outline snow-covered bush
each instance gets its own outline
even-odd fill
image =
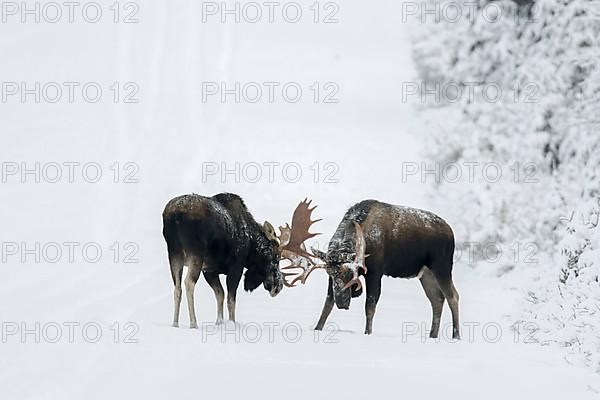
[[[535,323],[537,331],[534,338],[543,344],[557,343],[567,348],[569,362],[590,365],[600,373],[600,285],[599,281],[600,267],[600,230],[597,226],[597,221],[593,223],[570,220],[566,224],[564,238],[558,243],[562,253],[555,256],[553,265],[557,266],[553,273],[538,280],[528,292],[528,300],[531,304],[526,308],[529,315],[525,317]]]
[[[597,115],[600,107],[600,65],[599,61],[600,3],[592,0],[569,0],[503,1],[482,1],[474,8],[471,1],[464,0],[461,18],[457,19],[447,10],[436,18],[426,13],[415,15],[411,21],[414,43],[414,58],[420,78],[429,89],[434,85],[499,89],[502,94],[498,99],[477,89],[474,96],[443,96],[442,101],[429,101],[425,91],[417,104],[430,123],[428,155],[433,162],[465,164],[473,163],[498,165],[504,176],[497,183],[480,175],[473,181],[462,179],[456,183],[441,179],[432,199],[440,198],[460,241],[535,242],[541,253],[553,262],[537,264],[539,280],[528,289],[530,305],[527,317],[539,324],[542,342],[554,341],[569,347],[600,371],[600,288],[598,284],[600,261],[598,228],[594,227],[600,207],[600,119]],[[427,10],[441,9],[457,1],[429,0]],[[521,267],[519,262],[496,266],[495,274]]]

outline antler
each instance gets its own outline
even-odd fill
[[[355,255],[355,260],[352,262],[344,264],[345,267],[351,269],[353,274],[353,277],[344,287],[345,290],[355,284],[357,284],[355,291],[361,290],[362,285],[359,279],[359,270],[363,270],[364,274],[368,271],[365,262],[365,260],[368,255],[365,255],[366,246],[366,242],[363,231],[361,227],[357,222],[353,221],[356,231]]]
[[[309,275],[316,269],[323,268],[324,264],[318,263],[309,258],[285,251],[287,252],[281,257],[291,261],[290,265],[281,268],[282,270],[301,269],[303,270],[300,274],[294,273],[283,273],[284,280],[284,284],[288,287],[293,287],[297,286],[297,282],[304,284]],[[296,276],[289,284],[285,278],[289,276]]]
[[[312,201],[308,201],[306,199],[298,205],[293,214],[291,228],[287,225],[282,229],[280,228],[282,232],[281,238],[289,233],[289,238],[284,245],[282,239],[280,249],[282,251],[286,250],[301,256],[308,257],[314,257],[314,255],[308,253],[304,247],[302,246],[305,241],[321,233],[310,233],[309,230],[312,225],[322,219],[311,221],[311,213],[317,206],[310,208],[309,207]]]
[[[303,284],[313,270],[324,267],[311,259],[315,256],[307,251],[304,242],[309,239],[321,233],[310,233],[309,230],[312,225],[322,219],[311,220],[311,216],[312,212],[317,206],[310,208],[311,201],[304,200],[298,205],[293,214],[291,228],[287,223],[279,228],[281,232],[280,237],[280,253],[282,259],[287,259],[291,261],[291,265],[282,268],[282,270],[289,269],[296,269],[300,268],[304,271],[289,283],[285,279],[288,276],[295,276],[297,273],[284,273],[284,283],[287,287],[296,287],[295,283],[299,281]]]

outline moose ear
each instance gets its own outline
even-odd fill
[[[265,221],[263,225],[263,230],[265,234],[269,240],[273,240],[277,241],[277,236],[274,227],[267,221]]]

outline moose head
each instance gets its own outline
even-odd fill
[[[244,289],[247,291],[252,291],[258,287],[262,283],[265,290],[269,292],[273,298],[283,289],[283,278],[279,266],[279,240],[272,225],[266,220],[261,228],[264,235],[260,234],[254,235],[254,247],[251,247],[246,265],[247,269],[244,280]]]
[[[255,253],[246,272],[244,285],[246,290],[254,290],[262,283],[265,289],[274,297],[280,292],[284,284],[289,287],[295,286],[296,278],[292,284],[287,282],[285,278],[293,274],[281,272],[279,268],[279,260],[291,260],[293,265],[310,262],[314,255],[306,251],[304,242],[320,233],[308,233],[310,225],[321,220],[310,221],[310,216],[315,207],[310,208],[311,201],[304,199],[295,209],[292,218],[291,226],[287,223],[280,227],[280,235],[277,235],[272,225],[266,220],[262,227],[264,235],[258,235],[263,240],[258,240],[253,253]],[[253,268],[254,264],[262,266],[262,268]]]
[[[364,233],[360,225],[353,221],[355,235],[353,248],[336,251],[330,251],[326,254],[312,247],[311,252],[307,251],[304,242],[320,233],[310,233],[309,228],[321,219],[311,221],[311,213],[317,207],[309,208],[311,202],[304,201],[299,204],[294,213],[291,228],[288,224],[280,227],[280,244],[281,259],[286,259],[290,261],[289,265],[281,268],[284,270],[300,270],[300,272],[283,273],[284,283],[287,287],[295,287],[300,283],[304,284],[311,273],[317,269],[325,269],[332,280],[335,302],[338,308],[345,309],[349,308],[351,296],[358,294],[362,291],[362,285],[359,279],[360,272],[366,273],[365,255],[366,243]],[[294,276],[290,282],[285,278]]]

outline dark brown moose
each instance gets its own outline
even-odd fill
[[[334,304],[341,309],[349,309],[351,297],[358,297],[362,292],[362,285],[358,277],[364,276],[366,291],[365,311],[366,315],[365,334],[371,334],[373,319],[381,291],[381,280],[384,275],[396,278],[419,278],[432,307],[433,315],[430,337],[434,338],[438,336],[443,305],[447,299],[452,314],[453,328],[453,338],[460,339],[458,296],[452,280],[453,255],[455,242],[452,229],[442,218],[430,212],[413,208],[393,205],[373,200],[366,200],[354,205],[346,212],[329,243],[326,254],[314,249],[309,254],[304,247],[299,248],[296,241],[292,250],[295,255],[289,258],[292,262],[288,269],[301,268],[302,272],[288,285],[293,286],[298,282],[304,283],[309,274],[317,268],[324,268],[329,276],[328,292],[321,315],[315,329],[322,330]],[[299,224],[306,232],[313,222],[309,212]],[[295,228],[293,220],[291,229],[292,237]],[[288,227],[282,227],[282,236]]]

